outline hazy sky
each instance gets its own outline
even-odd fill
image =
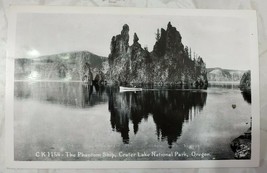
[[[181,35],[183,44],[188,46],[199,55],[201,56],[206,63],[207,67],[220,67],[230,69],[240,69],[245,70],[250,68],[250,61],[249,38],[251,33],[249,33],[248,21],[242,18],[234,17],[215,17],[165,16],[156,15],[150,16],[135,16],[131,15],[125,16],[117,15],[73,14],[25,14],[19,14],[17,19],[16,48],[15,54],[17,58],[28,57],[32,57],[66,52],[86,50],[101,56],[108,56],[110,49],[110,43],[112,36],[120,34],[123,24],[127,23],[130,28],[130,44],[132,44],[133,34],[135,31],[139,37],[139,41],[142,46],[147,46],[149,51],[151,51],[155,42],[155,35],[157,28],[166,28],[169,21],[177,28]]]

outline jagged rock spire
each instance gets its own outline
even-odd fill
[[[184,46],[182,43],[182,38],[178,30],[169,22],[166,29],[157,30],[156,42],[151,53],[143,49],[139,42],[139,38],[135,32],[133,36],[133,44],[129,46],[129,26],[125,23],[120,34],[112,38],[112,48],[109,57],[109,63],[110,67],[109,72],[109,76],[111,80],[119,82],[132,83],[155,83],[159,82],[168,83],[177,83],[199,86],[206,86],[207,84],[206,70],[205,63],[201,60],[199,64],[194,63],[189,57],[188,52],[187,55]]]
[[[171,22],[168,22],[167,29],[172,28]]]
[[[129,46],[129,26],[126,24],[124,24],[122,28],[121,34],[117,35],[112,37],[111,41],[111,45],[110,46],[111,52],[109,56],[109,63],[112,64],[112,61],[113,63],[115,57],[122,54],[126,54]]]
[[[136,33],[134,33],[134,37],[133,42],[135,43],[139,41],[139,39]]]
[[[123,28],[121,32],[121,35],[123,39],[125,42],[126,43],[128,43],[129,39],[129,27],[126,23],[125,25],[124,23]]]

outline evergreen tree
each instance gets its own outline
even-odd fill
[[[157,42],[160,38],[160,34],[159,29],[157,29],[156,38],[155,36],[156,40]]]
[[[146,44],[144,47],[144,50],[148,51],[148,46]]]
[[[187,57],[190,58],[189,55],[189,53],[188,46],[185,46],[184,50]]]
[[[192,61],[192,56],[191,47],[189,50],[189,57]]]

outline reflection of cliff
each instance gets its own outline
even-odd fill
[[[59,104],[67,106],[80,107],[84,108],[93,106],[103,102],[107,101],[107,96],[104,91],[105,91],[104,86],[100,86],[96,85],[93,86],[89,85],[84,85],[80,83],[74,83],[70,82],[66,83],[62,82],[39,82],[35,83],[21,82],[16,82],[14,86],[15,86],[15,97],[21,99],[30,98],[34,100],[44,101],[55,104]]]
[[[108,94],[109,96],[109,110],[111,114],[111,125],[113,130],[120,132],[124,143],[129,143],[129,122],[131,121],[133,125],[133,130],[135,134],[138,133],[138,127],[142,120],[143,119],[147,119],[151,114],[156,125],[156,132],[159,140],[166,140],[171,148],[173,142],[176,142],[180,135],[181,135],[183,123],[186,121],[190,121],[197,112],[201,111],[206,101],[207,93],[205,92],[176,91],[172,90],[166,91],[144,91],[137,93],[130,92],[122,93],[114,93],[110,90]]]
[[[84,108],[93,106],[107,101],[108,100],[107,96],[105,92],[105,87],[102,85],[82,85],[83,92],[82,97],[82,107]]]

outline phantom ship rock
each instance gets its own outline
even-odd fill
[[[205,87],[208,83],[206,66],[201,57],[192,60],[189,54],[187,46],[186,49],[182,43],[182,38],[179,32],[169,22],[166,30],[162,29],[158,36],[152,52],[148,52],[147,48],[143,48],[139,42],[139,39],[136,33],[134,35],[133,44],[129,46],[129,26],[125,24],[120,34],[112,37],[110,49],[111,49],[108,59],[109,65],[109,69],[107,73],[107,79],[116,83],[123,83],[128,84],[132,83],[155,84],[179,84],[199,86]]]

